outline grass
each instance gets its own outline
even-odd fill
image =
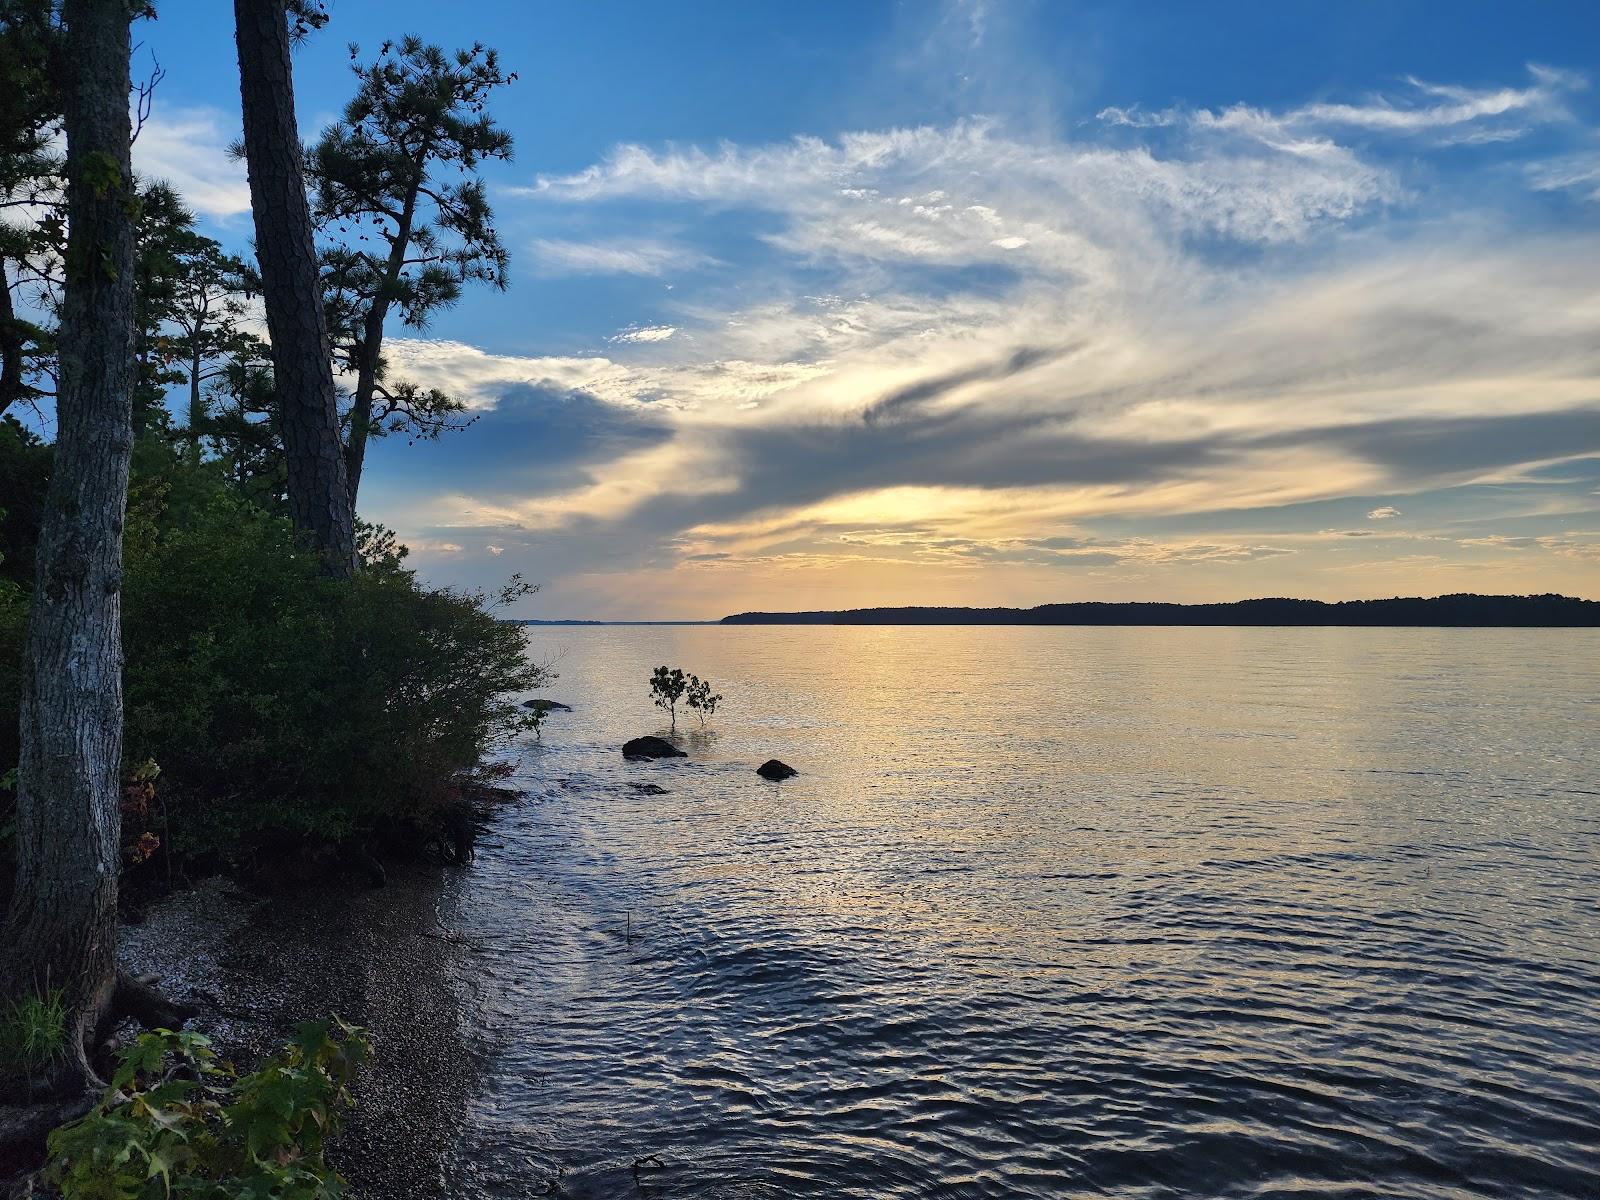
[[[0,1008],[0,1074],[33,1078],[46,1072],[64,1053],[67,1036],[67,1013],[63,993],[57,989],[10,1002]]]

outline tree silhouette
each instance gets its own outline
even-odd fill
[[[503,290],[508,256],[494,228],[484,186],[475,173],[484,161],[511,159],[513,139],[486,114],[489,93],[515,79],[501,70],[496,52],[479,44],[451,55],[414,37],[384,44],[371,64],[358,63],[359,47],[350,48],[359,88],[338,122],[327,129],[313,150],[308,170],[316,192],[315,217],[325,240],[322,251],[323,284],[335,355],[355,380],[345,444],[346,477],[352,504],[358,494],[369,438],[394,432],[429,439],[462,424],[463,404],[445,393],[390,379],[382,353],[385,321],[394,312],[411,328],[424,328],[433,314],[456,303],[466,282],[480,282]]]

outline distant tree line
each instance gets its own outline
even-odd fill
[[[748,612],[723,618],[724,624],[1083,625],[1160,626],[1267,626],[1600,627],[1600,602],[1552,594],[1495,596],[1465,593],[1429,598],[1401,598],[1331,602],[1283,598],[1267,598],[1225,603],[1185,604],[1162,602],[1086,602],[1045,604],[1033,608],[893,607],[786,613]]]

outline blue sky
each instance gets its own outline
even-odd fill
[[[334,0],[332,23],[296,54],[297,106],[308,137],[350,94],[347,46],[412,32],[450,47],[484,41],[521,77],[492,107],[517,140],[516,161],[485,172],[513,266],[508,293],[472,293],[425,331],[390,328],[395,370],[459,393],[482,414],[473,428],[432,446],[379,445],[364,485],[363,513],[398,529],[431,579],[484,585],[516,570],[546,585],[528,616],[709,617],[738,609],[900,603],[1028,603],[1081,598],[1209,599],[1548,590],[1600,596],[1600,103],[1585,52],[1600,44],[1600,6],[1587,3],[1203,3],[426,4]],[[250,233],[241,172],[223,151],[238,131],[229,5],[168,0],[141,40],[167,72],[135,158],[185,191],[214,234],[242,248]]]

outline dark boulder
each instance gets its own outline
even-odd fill
[[[637,794],[646,795],[666,795],[670,794],[669,790],[656,784],[648,782],[629,782],[628,787]]]
[[[666,740],[659,737],[648,735],[630,740],[623,746],[622,751],[625,758],[634,759],[652,759],[674,757],[687,757],[687,753]]]
[[[772,758],[757,768],[757,774],[770,781],[779,781],[791,778],[799,774],[797,770],[778,760]]]
[[[571,712],[572,708],[566,704],[542,698],[533,698],[523,702],[523,707],[542,713],[556,711]]]

